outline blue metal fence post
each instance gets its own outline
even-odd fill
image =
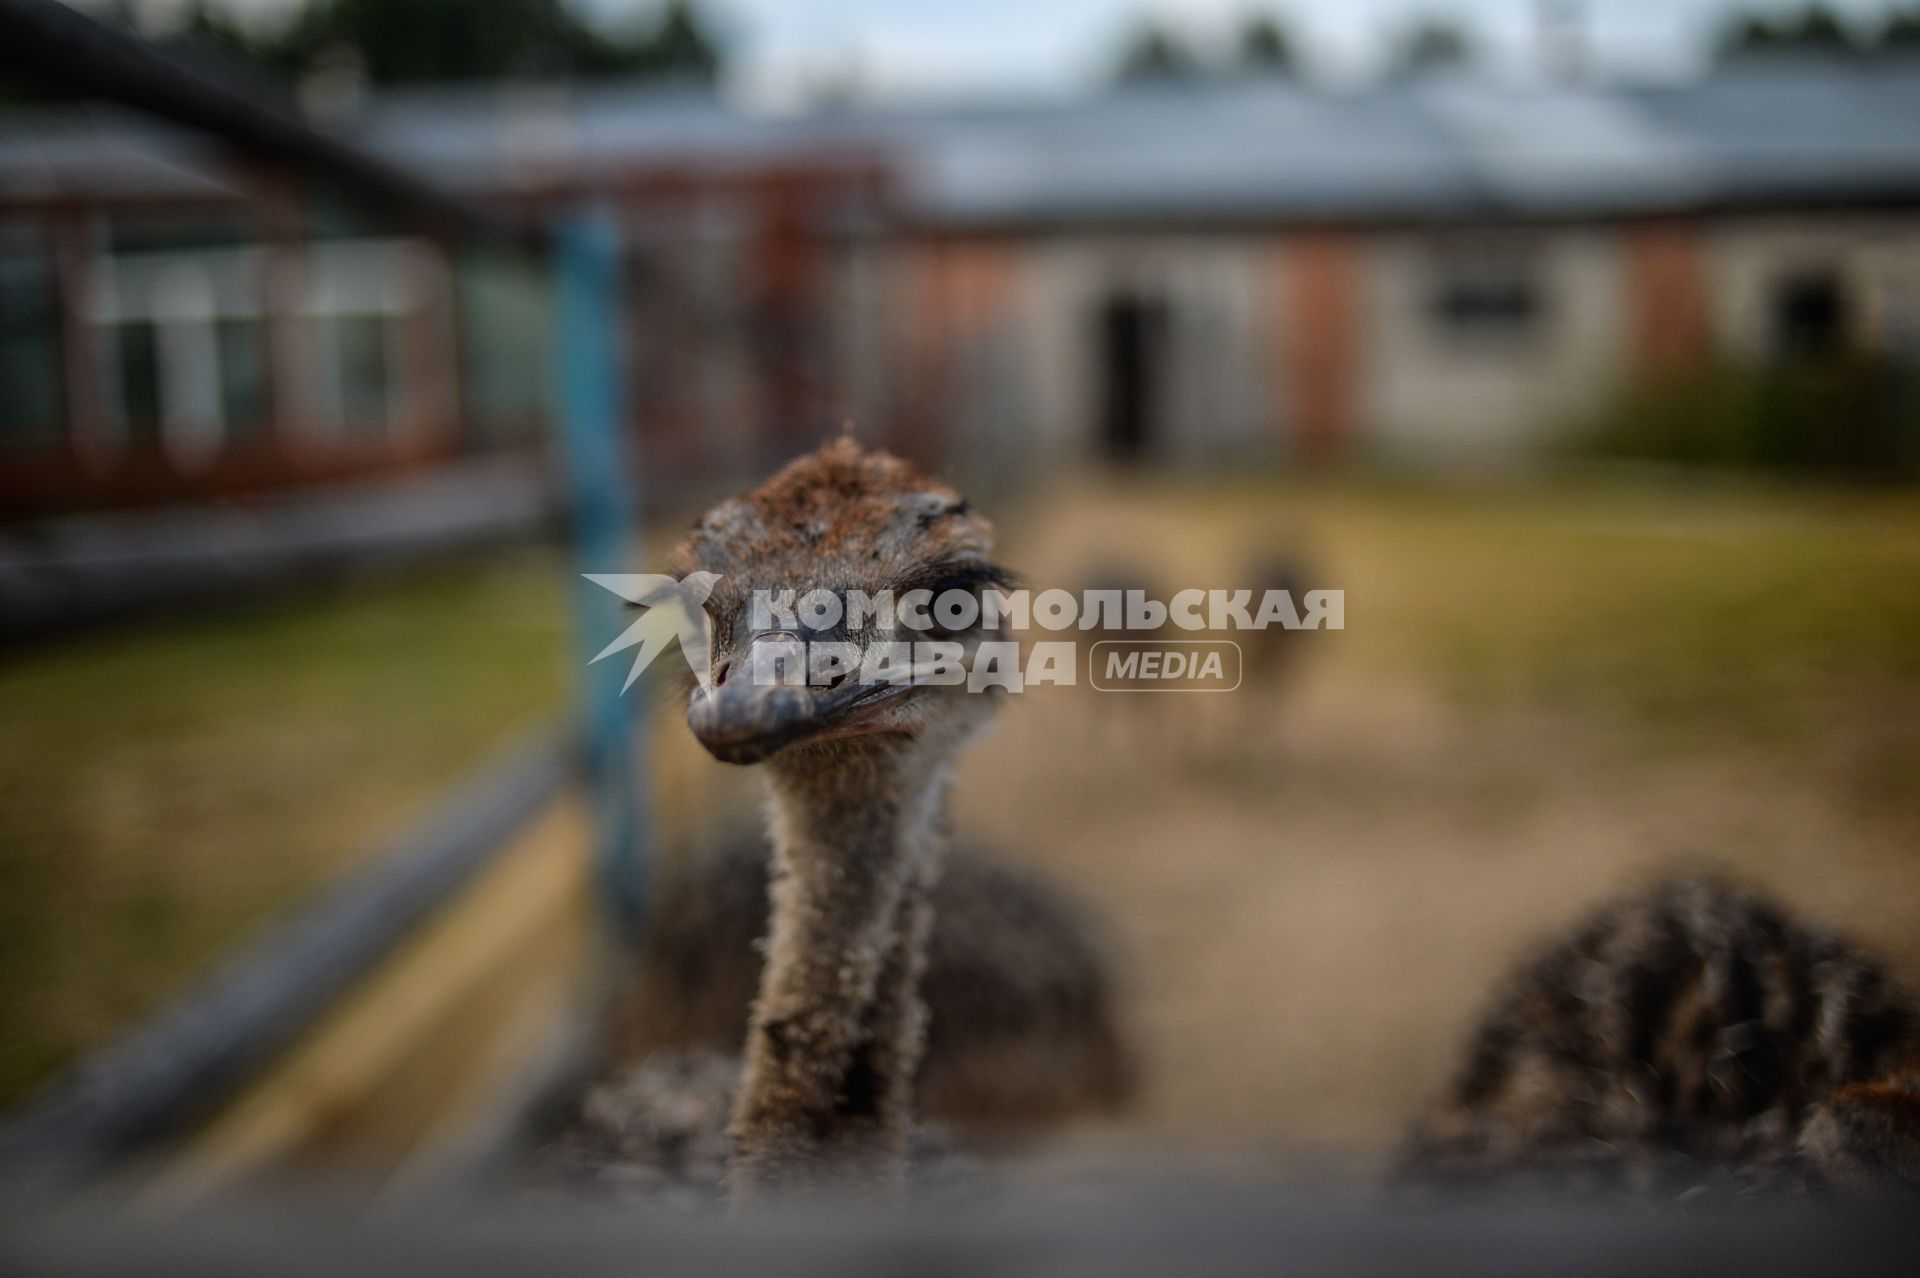
[[[644,683],[623,698],[624,662],[588,663],[627,623],[621,599],[583,579],[583,572],[629,572],[637,507],[625,437],[624,352],[621,294],[622,253],[617,225],[609,215],[591,212],[568,216],[556,227],[557,386],[571,514],[577,664],[585,753],[594,819],[598,892],[617,936],[629,940],[637,934],[645,907],[645,837],[648,797],[645,791]]]

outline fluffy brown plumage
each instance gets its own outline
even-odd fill
[[[1883,964],[1827,931],[1800,921],[1769,899],[1714,879],[1685,879],[1616,900],[1537,953],[1503,986],[1472,1036],[1463,1066],[1442,1103],[1414,1131],[1402,1170],[1405,1181],[1423,1186],[1614,1194],[1656,1203],[1723,1188],[1734,1193],[1912,1185],[1920,1160],[1919,1094],[1907,1069],[1920,1045],[1920,1012]]]
[[[926,1016],[919,989],[931,919],[930,895],[946,843],[945,807],[954,759],[991,714],[996,697],[958,687],[848,679],[799,687],[761,678],[796,641],[873,645],[923,639],[871,617],[810,629],[772,626],[752,606],[756,592],[827,590],[899,597],[912,590],[978,589],[1005,576],[988,559],[993,530],[956,493],[893,458],[841,440],[791,464],[754,491],[716,507],[698,523],[680,552],[681,568],[717,575],[706,606],[712,632],[710,680],[691,695],[687,721],[702,745],[725,763],[756,764],[767,785],[773,854],[771,922],[731,1125],[731,1187],[737,1203],[763,1199],[797,1188],[885,1189],[904,1178],[914,1079],[924,1049]],[[939,636],[971,653],[990,635],[979,627]]]
[[[920,1114],[965,1136],[997,1138],[1032,1124],[1112,1110],[1126,1099],[1133,1073],[1120,1030],[1108,948],[1080,907],[1059,888],[1033,873],[970,850],[955,849],[931,894],[933,921],[921,992],[929,1011],[927,1046],[914,1091]],[[708,852],[688,853],[662,874],[630,997],[622,1000],[610,1056],[633,1062],[666,1048],[738,1053],[763,966],[759,944],[768,923],[769,853],[762,841],[733,839]]]

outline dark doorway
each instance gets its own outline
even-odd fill
[[[1167,308],[1163,301],[1129,291],[1112,295],[1102,306],[1099,323],[1101,394],[1101,436],[1108,458],[1124,464],[1139,460],[1152,448],[1157,407],[1163,391]]]
[[[1811,271],[1788,277],[1777,288],[1774,305],[1777,354],[1788,359],[1825,358],[1840,352],[1844,342],[1847,311],[1844,289],[1836,273],[1829,271]]]

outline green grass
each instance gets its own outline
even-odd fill
[[[1460,694],[1533,704],[1701,735],[1793,733],[1830,701],[1920,685],[1920,502],[1865,494],[1816,496],[1763,491],[1691,493],[1574,489],[1493,499],[1456,497],[1412,511],[1381,535],[1397,534],[1398,546],[1380,556],[1388,574],[1380,633]]]
[[[525,553],[264,605],[60,640],[0,660],[0,1102],[10,1099],[149,1010],[244,934],[350,865],[513,735],[559,711],[566,674],[562,581],[549,557]]]
[[[1314,583],[1346,589],[1346,631],[1308,644],[1353,671],[1410,682],[1469,713],[1527,715],[1569,725],[1636,755],[1705,759],[1731,751],[1768,751],[1784,765],[1826,769],[1839,798],[1903,817],[1920,812],[1920,721],[1920,493],[1697,478],[1690,482],[1588,477],[1543,483],[1250,480],[1225,486],[1145,486],[1087,497],[1078,519],[1096,521],[1113,545],[1131,536],[1155,543],[1159,578],[1169,588],[1243,579],[1281,548],[1298,548]]]

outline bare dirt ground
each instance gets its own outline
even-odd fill
[[[1098,904],[1120,933],[1148,1088],[1133,1121],[1156,1140],[1380,1151],[1445,1077],[1474,1012],[1502,971],[1534,941],[1611,892],[1669,870],[1713,866],[1765,884],[1814,913],[1839,920],[1916,966],[1920,876],[1909,829],[1864,821],[1773,759],[1626,762],[1578,739],[1578,724],[1482,721],[1449,712],[1410,689],[1327,670],[1305,676],[1296,696],[1248,711],[1277,718],[1283,737],[1265,752],[1210,761],[1167,751],[1184,705],[1155,714],[1139,746],[1116,759],[1109,747],[1133,728],[1080,703],[1048,713],[1036,701],[1017,706],[965,774],[959,824],[1052,870]]]
[[[1008,530],[1008,558],[1039,584],[1068,584],[1090,564],[1131,563],[1162,587],[1228,584],[1251,545],[1297,544],[1318,562],[1315,583],[1347,589],[1347,632],[1306,636],[1297,666],[1277,685],[1218,696],[1134,696],[1040,689],[1017,698],[964,765],[957,825],[1047,867],[1099,905],[1124,943],[1130,1004],[1145,1061],[1146,1095],[1112,1138],[1161,1148],[1338,1153],[1373,1160],[1446,1077],[1473,1015],[1496,979],[1531,943],[1612,892],[1674,869],[1713,867],[1771,888],[1803,910],[1840,923],[1920,972],[1919,688],[1907,657],[1920,564],[1911,502],[1851,513],[1768,498],[1695,504],[1588,496],[1444,499],[1086,492],[1053,498]]]

